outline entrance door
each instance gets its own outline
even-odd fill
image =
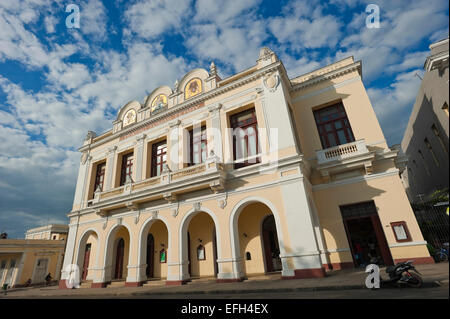
[[[217,254],[217,248],[216,231],[214,226],[213,236],[212,234],[213,244],[213,250],[214,268],[214,274],[217,278],[218,271]]]
[[[188,231],[187,235],[188,247],[188,270],[190,277],[191,275],[191,246],[190,235]]]
[[[266,267],[266,272],[271,273],[269,272],[281,271],[282,267],[281,263],[280,252],[277,235],[275,221],[273,215],[270,215],[263,220],[262,232],[264,247],[264,251]]]
[[[374,202],[370,202],[344,206],[341,207],[341,210],[349,244],[351,250],[354,263],[356,267],[369,264],[372,258],[376,258],[386,265],[392,265],[393,261],[378,215]]]
[[[124,241],[121,237],[117,245],[116,253],[116,257],[115,274],[114,279],[122,279],[123,268],[124,252]]]
[[[82,276],[82,280],[86,280],[88,272],[89,262],[90,258],[91,244],[87,244],[86,247],[84,257],[83,267]]]
[[[147,265],[146,272],[147,278],[153,278],[154,276],[154,238],[152,234],[149,234],[147,237]]]
[[[43,259],[38,259],[35,270],[34,277],[32,280],[33,283],[41,283],[45,281],[45,278],[47,274],[48,259],[46,258],[41,258]]]

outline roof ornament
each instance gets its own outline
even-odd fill
[[[179,88],[179,83],[178,79],[177,79],[174,84],[174,86],[173,90],[175,93],[178,92]]]
[[[214,62],[212,62],[210,66],[210,70],[209,75],[212,76],[216,76],[217,74],[217,70],[216,66]]]

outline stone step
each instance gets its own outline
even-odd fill
[[[166,284],[166,280],[164,279],[151,279],[153,280],[148,280],[147,282],[143,284],[143,287],[154,286],[164,286]]]
[[[125,287],[125,280],[122,280],[118,281],[113,281],[106,287],[109,288],[114,288],[121,287]]]

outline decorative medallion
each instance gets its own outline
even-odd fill
[[[185,87],[185,100],[186,100],[201,93],[202,91],[202,83],[200,79],[199,78],[195,78],[188,82]]]
[[[125,115],[123,119],[123,125],[124,127],[136,122],[137,117],[136,115],[136,111],[134,109],[130,109]]]
[[[163,94],[159,94],[161,95],[156,96],[152,102],[151,107],[151,113],[153,114],[157,113],[167,107],[167,96]]]

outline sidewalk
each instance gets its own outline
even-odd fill
[[[186,294],[204,295],[204,298],[208,298],[208,294],[236,294],[290,292],[303,291],[341,290],[356,289],[366,289],[365,284],[366,274],[362,268],[328,272],[325,278],[304,279],[296,280],[283,280],[279,274],[255,277],[240,283],[217,283],[213,280],[195,280],[183,286],[166,286],[164,281],[152,282],[141,287],[131,287],[117,286],[105,288],[85,288],[66,290],[60,289],[56,286],[41,288],[26,288],[9,290],[6,296],[2,294],[0,298],[56,298],[73,296],[75,298],[97,298],[108,296],[113,297],[117,296],[133,298],[133,296],[158,295],[173,295],[173,298],[179,298]],[[449,274],[449,262],[430,265],[419,265],[415,267],[421,272],[424,282],[423,289],[441,286],[448,286]],[[381,275],[386,277],[384,268],[381,268]],[[120,285],[123,283],[114,283]]]

